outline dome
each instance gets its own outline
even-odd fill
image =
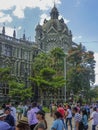
[[[68,29],[67,25],[62,21],[64,20],[54,19],[50,19],[50,20],[45,23],[44,23],[42,27],[43,31],[48,32],[52,26],[57,32],[59,32],[57,31],[64,32],[68,33]]]

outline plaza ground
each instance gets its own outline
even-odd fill
[[[52,125],[53,120],[53,116],[52,118],[48,112],[46,115],[47,125],[48,123],[48,129],[46,130],[50,130]],[[92,121],[89,122],[89,126],[88,130],[93,130],[91,129]],[[74,130],[74,121],[72,121],[73,126],[73,130]],[[70,130],[70,129],[71,128],[67,129]],[[98,130],[98,128],[96,129]],[[74,120],[74,119],[73,118],[73,120]]]

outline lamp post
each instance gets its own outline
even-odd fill
[[[64,78],[66,82],[66,80],[66,56],[64,56]],[[65,84],[64,91],[65,97],[64,101],[66,102],[66,83]]]
[[[66,66],[67,64],[66,57],[68,53],[65,53],[65,50],[63,46],[62,48],[64,55],[64,78],[66,82],[66,73],[67,71]],[[66,103],[66,84],[65,82],[64,91],[65,96],[63,97],[65,97],[64,100]]]

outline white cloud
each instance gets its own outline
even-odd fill
[[[4,13],[2,12],[0,12],[0,17],[3,17],[4,15]]]
[[[65,18],[61,15],[60,14],[59,19],[63,18],[65,23],[66,23],[66,24],[70,22],[71,21]]]
[[[94,54],[95,58],[96,64],[95,70],[96,78],[95,84],[98,84],[98,53],[96,53]]]
[[[8,22],[12,22],[12,19],[10,15],[9,14],[7,15],[1,12],[0,15],[1,16],[0,19],[0,23]]]
[[[15,7],[14,12],[13,10],[13,14],[19,18],[23,18],[24,16],[24,11],[27,7],[30,8],[37,8],[37,7],[41,10],[46,10],[50,8],[51,6],[52,8],[54,3],[53,0],[1,0],[0,3],[0,9],[1,11],[11,9],[14,7]],[[55,4],[60,4],[61,2],[61,0],[55,0]]]
[[[9,36],[13,36],[13,30],[15,30],[11,27],[5,27],[5,34]],[[2,27],[0,27],[0,31],[2,31]]]
[[[20,25],[17,29],[17,30],[21,30],[22,28]]]
[[[80,36],[75,36],[73,37],[73,41],[82,39],[82,38],[81,34]]]
[[[14,28],[11,27],[7,27],[6,25],[5,30],[5,34],[12,37],[13,35]],[[16,31],[16,36],[18,32],[18,31],[22,29],[22,27],[20,26],[15,29]],[[0,32],[2,32],[2,27],[0,27]]]
[[[50,15],[49,17],[48,15],[44,13],[44,15],[43,13],[40,17],[40,23],[42,26],[44,19],[49,20],[50,19]]]

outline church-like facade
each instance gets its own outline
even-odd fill
[[[68,28],[63,18],[59,19],[59,14],[58,10],[54,4],[54,6],[50,13],[50,20],[44,20],[43,25],[38,24],[36,27],[35,32],[36,30],[35,38],[35,42],[27,41],[24,33],[23,36],[21,39],[17,39],[15,29],[13,32],[13,37],[7,36],[5,33],[5,27],[3,27],[2,32],[0,35],[0,68],[5,67],[11,67],[12,69],[12,70],[11,74],[18,79],[17,80],[17,81],[21,81],[23,80],[26,84],[27,88],[29,86],[30,82],[29,82],[27,77],[31,75],[31,66],[34,58],[37,54],[39,49],[45,52],[52,50],[54,48],[59,47],[63,49],[65,53],[75,44],[72,40],[72,34],[70,30]],[[5,84],[0,83],[0,99],[3,99],[7,97],[8,93],[8,86]],[[64,96],[63,94],[62,99]],[[4,92],[2,91],[3,89],[4,91]]]
[[[42,26],[39,24],[37,25],[35,31],[36,29],[36,34],[35,39],[37,43],[38,43],[40,48],[46,52],[52,50],[54,48],[59,47],[63,49],[64,51],[65,52],[66,52],[71,48],[73,43],[72,40],[72,36],[71,29],[70,31],[65,23],[63,18],[59,19],[59,14],[58,10],[54,4],[54,6],[51,11],[50,14],[50,20],[47,20],[45,19]]]

